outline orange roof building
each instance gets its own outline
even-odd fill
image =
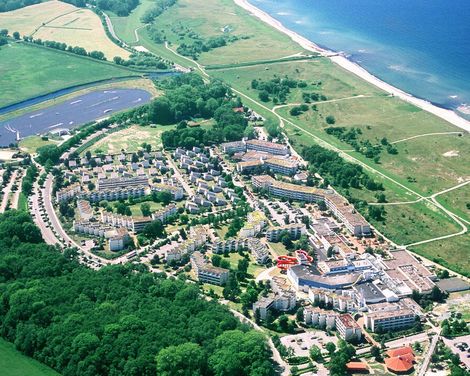
[[[412,348],[408,346],[404,346],[399,348],[393,349],[387,351],[387,355],[390,357],[395,357],[409,354],[414,355]]]
[[[362,362],[350,362],[346,364],[347,370],[353,372],[368,372],[369,370],[367,364]]]
[[[413,368],[413,363],[407,360],[405,356],[395,356],[397,357],[387,358],[385,359],[385,363],[387,368],[391,371],[397,373],[402,373],[407,372]]]

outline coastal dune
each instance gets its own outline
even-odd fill
[[[236,4],[249,12],[261,20],[288,36],[306,50],[314,52],[326,57],[339,66],[381,89],[386,92],[418,107],[470,133],[470,122],[463,118],[453,111],[439,107],[425,100],[418,98],[383,81],[370,73],[362,67],[339,54],[322,48],[311,41],[286,27],[280,22],[267,13],[254,6],[246,0],[233,0]]]

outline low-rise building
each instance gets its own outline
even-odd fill
[[[77,207],[79,216],[81,220],[89,221],[92,217],[93,219],[93,210],[89,202],[85,200],[77,200]]]

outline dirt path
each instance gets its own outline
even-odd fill
[[[413,136],[395,141],[391,142],[391,144],[394,144],[407,141],[410,140],[423,137],[441,135],[447,135],[458,134],[462,135],[463,132],[459,131],[452,131],[450,132],[439,132],[422,134]]]
[[[14,170],[11,175],[10,179],[3,191],[3,196],[2,201],[0,207],[0,213],[4,213],[7,207],[10,198],[10,194],[13,186],[17,177],[18,171]]]

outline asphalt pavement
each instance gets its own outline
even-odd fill
[[[44,134],[52,131],[63,130],[67,130],[88,122],[108,117],[112,114],[119,111],[136,107],[148,103],[151,99],[151,94],[145,90],[137,89],[110,89],[92,92],[84,95],[78,96],[56,105],[24,114],[15,118],[0,122],[0,146],[7,146],[12,143],[16,143],[18,139],[37,134]]]

